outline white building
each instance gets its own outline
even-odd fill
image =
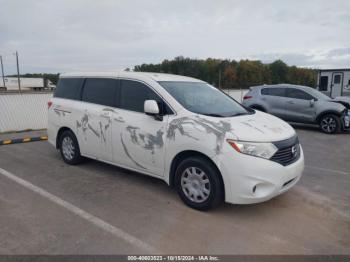
[[[317,83],[317,89],[322,92],[331,97],[346,96],[350,96],[350,68],[346,69],[325,69],[319,70],[318,74]]]

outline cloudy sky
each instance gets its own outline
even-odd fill
[[[15,73],[15,58],[13,54],[17,49],[20,56],[21,72],[59,72],[93,70],[117,70],[143,63],[158,63],[165,59],[170,59],[180,55],[193,58],[205,58],[210,57],[236,59],[258,59],[264,62],[270,62],[276,59],[282,59],[290,65],[321,68],[350,67],[350,0],[344,0],[263,0],[236,0],[168,0],[41,0],[0,0],[0,53],[3,57],[6,74]]]

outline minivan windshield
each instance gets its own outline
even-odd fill
[[[169,81],[159,81],[158,83],[168,91],[183,107],[192,112],[205,115],[217,117],[228,117],[240,115],[249,114],[250,112],[237,102],[214,87],[206,83],[202,82],[191,82]]]

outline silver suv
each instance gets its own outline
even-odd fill
[[[244,97],[243,104],[254,109],[266,112],[272,114],[290,122],[310,124],[318,124],[323,132],[331,134],[344,130],[350,130],[350,97],[338,97],[333,99],[310,87],[285,84],[280,84],[278,85],[266,85],[251,87],[249,92]]]

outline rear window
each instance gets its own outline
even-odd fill
[[[56,90],[55,89],[54,97],[69,99],[76,100],[80,100],[80,98],[81,90],[84,79],[80,78],[61,78],[58,83]]]
[[[285,92],[285,88],[264,88],[261,90],[261,94],[264,95],[277,96],[284,97],[286,96]]]
[[[88,102],[101,105],[115,107],[116,105],[116,97],[118,85],[118,80],[114,79],[92,78],[88,78],[85,82],[82,97],[82,101]]]

